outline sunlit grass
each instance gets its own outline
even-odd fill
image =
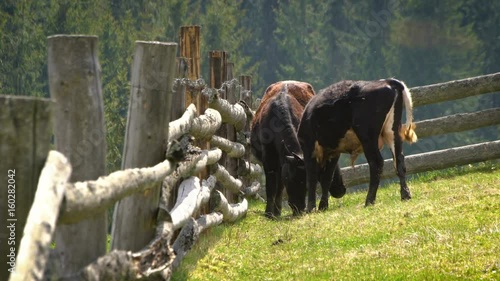
[[[316,212],[293,219],[287,209],[282,219],[273,221],[263,217],[264,203],[252,201],[246,218],[234,224],[221,225],[206,232],[183,262],[182,266],[174,273],[173,280],[500,280],[500,171],[496,162],[474,166],[424,174],[413,178],[409,183],[414,198],[408,202],[400,202],[398,185],[392,184],[379,190],[376,206],[364,208],[365,191],[348,194],[341,200],[330,198],[330,209],[325,212]]]

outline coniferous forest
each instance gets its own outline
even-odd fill
[[[202,77],[208,80],[208,51],[223,50],[229,52],[235,75],[252,75],[253,89],[256,96],[261,96],[268,85],[279,80],[300,80],[310,82],[317,91],[332,83],[343,79],[368,80],[396,77],[412,87],[492,73],[500,71],[500,1],[460,0],[427,1],[421,0],[230,0],[147,0],[143,1],[127,0],[2,0],[0,4],[0,94],[49,97],[47,70],[47,36],[58,34],[89,34],[99,36],[99,58],[102,69],[102,84],[104,96],[108,152],[108,173],[120,167],[129,95],[130,68],[135,40],[151,40],[178,42],[180,25],[201,25]],[[466,99],[417,108],[414,114],[417,121],[455,113],[475,111],[500,106],[499,92]],[[480,141],[500,139],[499,125],[487,128],[459,134],[432,137],[405,149],[407,155]]]

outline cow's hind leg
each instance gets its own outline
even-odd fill
[[[402,150],[402,140],[399,134],[395,132],[394,147],[394,151],[392,151],[393,155],[393,160],[395,164],[396,173],[400,181],[400,194],[402,200],[407,200],[411,199],[411,194],[406,182],[406,171],[405,160],[404,162],[405,157]]]
[[[309,157],[308,157],[306,153],[304,156],[306,160],[307,159],[305,164],[306,166],[306,183],[308,195],[307,194],[307,199],[306,212],[310,212],[316,208],[316,187],[318,180],[318,178],[319,168],[317,163],[316,160]]]
[[[282,196],[284,187],[281,176],[277,176],[276,179],[276,191],[274,199],[274,204],[273,215],[274,217],[278,217],[281,216],[282,208]],[[278,174],[281,175],[281,173]]]
[[[365,203],[365,206],[373,205],[375,203],[377,191],[379,186],[384,163],[383,158],[379,150],[378,145],[378,135],[368,134],[365,132],[360,130],[356,132],[356,133],[362,144],[364,151],[365,156],[369,165],[370,175],[370,180],[368,192]]]

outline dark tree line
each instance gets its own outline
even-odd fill
[[[210,0],[148,0],[144,1],[126,0],[86,0],[82,1],[62,0],[5,0],[0,2],[0,94],[48,96],[46,37],[55,34],[91,34],[99,36],[100,57],[108,137],[108,168],[111,172],[120,166],[128,99],[131,56],[135,40],[178,41],[179,26],[195,24],[202,26],[202,76],[208,80],[208,50],[224,50],[230,53],[236,75],[253,75],[254,90],[259,97],[268,85],[278,80],[292,79],[310,82],[318,90],[341,79],[377,79],[393,76],[405,81],[410,87],[457,79],[500,71],[500,1],[463,0],[423,1],[376,0],[372,1],[322,0]],[[453,113],[500,106],[500,98],[498,93],[481,97],[417,108],[415,114],[417,121]],[[458,145],[472,141],[500,138],[498,127],[450,136],[435,137],[409,148],[408,153]]]

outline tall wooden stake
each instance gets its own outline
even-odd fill
[[[64,35],[57,35],[48,37],[48,66],[50,93],[52,98],[56,101],[54,137],[56,149],[69,159],[73,169],[70,181],[78,181],[93,180],[105,174],[105,167],[106,148],[103,99],[101,84],[101,70],[98,59],[98,40],[96,36]],[[73,273],[106,253],[106,240],[107,230],[106,213],[102,212],[90,219],[71,225],[59,225],[55,231],[56,252],[60,260],[59,271],[64,275]]]
[[[136,41],[132,68],[131,85],[131,92],[125,140],[122,169],[153,166],[159,163],[165,159],[165,152],[168,139],[168,124],[170,120],[170,111],[173,81],[176,74],[176,59],[177,43],[170,43]],[[129,196],[116,204],[112,232],[112,239],[111,248],[116,249],[136,251],[140,250],[154,237],[161,185],[159,183],[145,193]]]

